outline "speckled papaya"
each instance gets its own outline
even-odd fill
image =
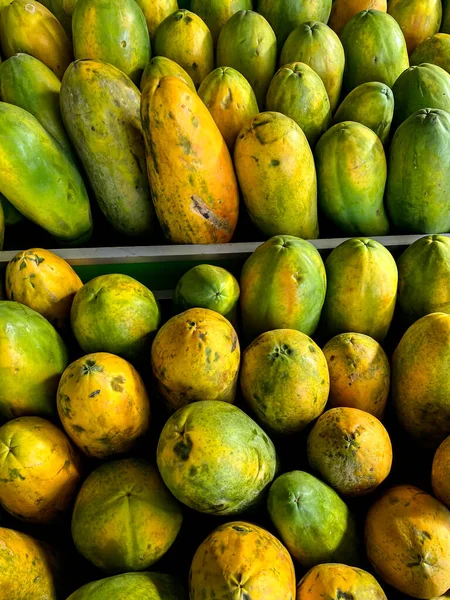
[[[231,240],[237,223],[239,207],[239,194],[231,156],[224,140],[210,113],[199,97],[183,82],[175,77],[164,77],[160,81],[155,80],[144,89],[141,104],[141,112],[146,145],[147,167],[155,210],[164,233],[172,242],[194,244],[226,243]]]
[[[438,32],[441,26],[442,14],[442,5],[441,0],[389,0],[387,11],[399,23],[406,41],[409,54],[413,52],[418,45]]]
[[[161,79],[167,76],[173,76],[177,77],[187,84],[190,89],[194,92],[196,92],[195,86],[190,76],[182,67],[172,60],[163,56],[154,56],[145,68],[141,78],[140,87],[141,93],[148,82],[154,79]]]
[[[430,63],[438,66],[450,73],[450,35],[443,33],[438,33],[421,43],[410,56],[410,65],[419,65],[423,63]]]
[[[325,598],[335,598],[365,600],[387,600],[385,593],[374,577],[369,573],[361,569],[343,564],[335,563],[328,563],[313,567],[300,581],[297,588],[297,600],[321,600]]]
[[[450,506],[450,435],[442,442],[436,451],[433,461],[432,466],[431,481],[434,495],[444,504],[449,508]]]
[[[353,16],[364,10],[368,10],[372,9],[387,12],[387,0],[334,0],[328,25],[339,35],[346,24]]]
[[[160,23],[164,21],[167,17],[178,10],[178,5],[177,0],[136,0],[142,11],[145,17],[151,40],[153,41],[156,30]]]

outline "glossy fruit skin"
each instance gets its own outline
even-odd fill
[[[161,79],[167,76],[174,76],[179,78],[187,84],[190,89],[194,92],[196,91],[195,85],[187,72],[179,65],[172,60],[163,56],[154,56],[145,68],[141,78],[140,87],[141,93],[149,81],[153,79]]]
[[[0,301],[0,415],[4,421],[27,415],[37,415],[45,417],[52,417],[56,415],[55,395],[59,379],[68,363],[67,349],[61,337],[46,319],[33,310],[17,302]]]
[[[0,450],[5,457],[0,468],[0,505],[16,518],[30,523],[47,524],[60,518],[71,506],[81,475],[79,457],[64,433],[50,422],[39,417],[23,417],[13,420],[0,427]],[[14,452],[9,452],[12,442],[14,446]]]
[[[318,184],[318,205],[322,212],[346,235],[358,235],[377,236],[387,235],[389,231],[389,224],[384,206],[384,194],[387,177],[387,164],[382,142],[372,130],[357,122],[345,121],[335,125],[322,136],[315,150],[315,154]]]
[[[329,97],[331,110],[333,113],[336,108],[340,97],[344,72],[345,58],[344,50],[338,36],[334,33],[330,27],[319,21],[309,21],[298,26],[288,37],[282,48],[279,63],[281,67],[286,64],[294,62],[302,62],[311,67],[321,78]]]
[[[409,67],[409,61],[406,43],[399,25],[389,14],[375,10],[361,11],[351,19],[344,28],[341,34],[341,39],[345,52],[346,61],[344,75],[344,86],[348,92],[364,82],[378,81],[392,87],[396,80],[403,71]],[[365,49],[361,53],[361,48]]]
[[[88,196],[82,179],[77,169],[58,143],[42,126],[36,118],[21,108],[5,103],[0,103],[0,167],[2,174],[0,185],[0,191],[23,215],[46,230],[63,244],[74,244],[87,241],[92,233],[92,219]],[[39,204],[35,203],[37,185],[39,190]],[[21,139],[20,149],[11,141]]]
[[[293,471],[282,475],[275,480],[270,489],[268,497],[268,512],[283,542],[300,565],[307,568],[323,563],[341,560],[348,564],[355,565],[359,564],[357,531],[354,520],[346,504],[333,489],[309,473],[301,471]]]
[[[44,63],[61,79],[67,67],[73,59],[71,44],[62,26],[53,14],[44,6],[37,1],[19,0],[13,0],[2,12],[0,23],[0,36],[2,43],[2,56],[8,58],[18,53],[30,54]]]
[[[72,518],[72,535],[76,548],[85,558],[104,571],[113,574],[147,569],[165,554],[177,536],[182,524],[181,508],[165,487],[155,467],[140,459],[133,458],[115,461],[103,464],[92,472],[84,482],[77,497]]]
[[[320,137],[330,127],[331,117],[330,103],[326,89],[319,75],[306,64],[297,62],[285,65],[277,72],[272,80],[267,94],[266,103],[267,110],[279,112],[293,119],[300,127],[305,134],[312,149]]]
[[[416,112],[400,125],[395,134],[390,147],[390,154],[386,192],[386,202],[390,219],[400,233],[444,233],[450,230],[450,215],[447,209],[447,196],[450,192],[450,116],[447,112],[437,109],[424,109]]]
[[[381,578],[404,594],[418,598],[429,598],[443,594],[450,588],[450,512],[446,507],[424,491],[409,485],[402,485],[390,489],[372,506],[367,515],[365,529],[366,547],[368,558]]]
[[[267,485],[273,480],[277,467],[277,458],[275,449],[269,437],[253,420],[237,407],[226,402],[210,401],[202,401],[186,405],[170,417],[163,429],[158,443],[157,454],[157,463],[164,482],[175,497],[189,507],[203,513],[221,515],[230,515],[242,512],[260,500]]]
[[[248,120],[257,115],[259,110],[255,95],[250,85],[243,75],[231,67],[220,67],[210,73],[203,81],[198,91],[199,96],[207,107],[227,144],[228,148],[232,153],[238,135]]]
[[[388,140],[394,113],[394,96],[389,86],[378,82],[368,82],[360,85],[353,89],[344,99],[337,110],[334,116],[333,123],[335,124],[346,121],[351,121],[361,123],[376,133],[384,145]]]
[[[449,359],[450,323],[450,315],[437,312],[425,316],[414,323],[406,332],[395,350],[392,361],[392,397],[399,421],[414,440],[421,445],[435,448],[450,434],[450,404],[449,399],[450,379],[445,365]]]
[[[72,21],[74,56],[76,60],[87,59],[109,63],[127,75],[134,83],[138,85],[144,69],[151,58],[151,49],[148,29],[143,12],[135,0],[122,0],[120,4],[112,3],[108,0],[77,0],[73,15]]]
[[[311,468],[320,473],[323,479],[333,487],[339,494],[350,497],[360,496],[374,491],[389,475],[392,463],[392,446],[388,432],[377,418],[367,412],[354,408],[341,407],[328,410],[319,418],[308,437],[307,449],[308,459]]]
[[[432,482],[433,492],[437,499],[439,500],[448,507],[450,507],[450,488],[449,484],[450,480],[450,435],[442,442],[435,453],[432,465],[431,482]]]
[[[151,40],[154,40],[155,33],[157,28],[161,22],[170,15],[179,9],[177,0],[136,0],[145,17]]]
[[[276,70],[277,42],[274,31],[264,17],[260,14],[251,10],[241,10],[234,14],[222,28],[217,44],[216,63],[218,67],[225,66],[232,67],[243,75],[253,88],[260,110],[264,110],[266,94],[272,78]],[[237,43],[237,40],[245,40],[245,44]]]
[[[329,404],[330,408],[341,407],[347,407],[356,408],[367,412],[381,420],[383,416],[388,397],[390,386],[390,366],[388,358],[380,344],[368,336],[358,333],[343,333],[331,339],[323,348],[323,352],[326,358],[330,375],[330,387]]]
[[[151,200],[145,165],[145,149],[140,114],[140,93],[128,77],[113,65],[91,60],[79,60],[71,64],[63,79],[60,96],[61,110],[64,124],[82,162],[100,208],[114,229],[123,235],[133,237],[150,236],[156,225],[156,218]]]
[[[409,55],[413,52],[417,46],[438,32],[441,26],[442,14],[442,4],[440,0],[390,0],[388,4],[388,13],[394,17],[399,24],[405,37]]]
[[[237,335],[232,325],[225,317],[211,310],[199,308],[193,308],[171,318],[163,325],[157,334],[153,343],[151,353],[152,369],[161,395],[172,409],[176,410],[189,403],[201,400],[234,402],[240,362],[240,348]]]
[[[330,337],[342,333],[351,332],[367,334],[379,342],[384,340],[391,324],[396,303],[398,280],[398,273],[395,261],[389,251],[377,241],[366,238],[353,238],[344,242],[332,251],[325,262],[328,284],[323,313],[324,325]]]
[[[12,300],[26,305],[43,316],[53,325],[57,328],[63,328],[69,321],[71,308],[74,297],[83,284],[81,280],[69,264],[64,260],[50,251],[38,248],[31,248],[15,255],[8,265],[6,271],[6,292],[8,300]]]
[[[241,309],[245,335],[250,341],[263,332],[278,329],[296,329],[310,336],[314,333],[317,327],[325,297],[327,283],[325,269],[321,256],[312,244],[292,236],[275,236],[257,248],[244,265],[241,276]]]
[[[347,22],[355,15],[364,10],[368,10],[372,9],[387,12],[387,0],[334,0],[328,24],[339,36]]]
[[[345,596],[361,600],[388,600],[382,588],[371,574],[361,569],[343,564],[329,563],[313,567],[303,578],[299,583],[297,587],[297,600],[320,600],[327,597],[340,597],[345,598]]]
[[[212,34],[214,45],[216,45],[221,30],[228,20],[237,12],[241,10],[252,10],[252,0],[191,0],[190,5],[190,10],[198,15],[206,24]]]
[[[99,352],[109,352],[131,361],[138,360],[142,353],[147,351],[161,320],[159,305],[151,291],[132,277],[118,274],[109,274],[94,278],[80,289],[75,297],[71,311],[71,321],[73,333],[81,347],[86,353]]]
[[[207,26],[201,18],[189,10],[180,10],[170,15],[160,24],[155,33],[154,40],[154,49],[155,55],[164,56],[171,59],[183,67],[190,76],[197,88],[208,74],[214,69],[214,56],[213,39]]]
[[[147,168],[154,206],[165,237],[174,243],[193,244],[227,243],[231,240],[237,223],[239,208],[239,194],[231,156],[224,140],[210,113],[198,96],[176,77],[165,77],[146,86],[142,96],[141,111],[147,158]],[[178,178],[172,177],[175,171]]]
[[[262,334],[249,345],[243,355],[240,376],[241,387],[244,398],[258,420],[265,428],[278,434],[291,434],[302,430],[322,413],[327,402],[329,390],[329,375],[326,360],[321,350],[312,339],[299,331],[287,329],[279,329]]]
[[[410,56],[410,65],[419,65],[423,63],[430,63],[438,66],[450,73],[450,35],[443,33],[438,33],[421,43]]]
[[[285,547],[269,532],[255,525],[241,521],[235,521],[218,527],[204,540],[195,553],[191,566],[189,591],[191,600],[209,600],[220,597],[247,597],[253,600],[263,600],[267,598],[277,598],[277,600],[293,600],[295,595],[295,572],[291,557]]]

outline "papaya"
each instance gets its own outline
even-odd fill
[[[107,353],[93,353],[76,360],[64,372],[59,383],[57,395],[57,404],[58,414],[65,431],[79,449],[89,456],[102,459],[115,454],[122,454],[134,448],[137,442],[148,431],[150,416],[150,402],[143,382],[139,374],[132,365],[120,357]]]
[[[241,10],[252,10],[252,0],[191,0],[190,5],[190,10],[200,16],[209,28],[213,38],[214,45],[216,45],[221,29],[231,17],[237,12]]]
[[[392,464],[392,447],[389,435],[382,423],[374,416],[364,411],[355,408],[339,407],[326,411],[318,420],[309,434],[307,442],[307,453],[310,466],[314,470],[341,495],[351,497],[364,495],[373,491],[386,479],[390,472]]]
[[[362,83],[376,81],[386,84],[391,88],[401,73],[409,67],[409,61],[406,43],[401,28],[392,16],[384,12],[376,10],[365,10],[352,17],[345,26],[340,36],[345,53],[344,86],[348,93]]]
[[[157,334],[153,343],[151,353],[152,369],[161,395],[172,409],[176,410],[189,403],[201,400],[214,400],[233,403],[235,397],[240,361],[240,349],[237,334],[228,320],[217,312],[201,308],[193,308],[171,318],[164,324]]]
[[[267,110],[279,112],[293,119],[300,127],[304,133],[311,147],[314,148],[317,141],[330,125],[331,119],[331,111],[329,97],[320,76],[310,67],[303,63],[296,62],[284,65],[275,75],[271,83],[267,94],[266,103]]]
[[[418,598],[429,598],[443,594],[450,588],[450,511],[435,498],[418,488],[410,485],[401,485],[389,489],[370,509],[366,518],[365,531],[366,547],[368,558],[382,579],[404,594]]]
[[[60,96],[61,110],[64,124],[83,165],[100,209],[115,230],[126,236],[133,237],[150,236],[154,230],[156,221],[145,170],[145,152],[140,113],[140,93],[128,77],[113,65],[91,60],[80,60],[71,64],[63,79]]]
[[[443,33],[450,34],[450,1],[448,0],[442,0],[442,19],[440,28],[440,32]]]
[[[447,198],[450,191],[450,114],[442,110],[426,108],[418,111],[405,120],[396,131],[390,147],[386,193],[386,203],[390,219],[400,233],[444,233],[450,231],[450,214],[447,208]]]
[[[322,598],[354,598],[360,600],[387,600],[385,593],[374,577],[369,573],[359,568],[337,563],[329,563],[315,566],[302,578],[297,587],[297,600],[322,600]]]
[[[356,408],[367,412],[381,420],[384,414],[390,387],[390,366],[388,358],[380,344],[375,340],[363,334],[355,333],[344,333],[334,337],[324,346],[323,351],[328,365],[330,380],[329,408],[344,407]]]
[[[5,218],[1,202],[0,205],[0,252],[3,248],[4,241],[5,225]]]
[[[178,5],[177,0],[135,0],[141,9],[145,17],[151,40],[153,41],[156,30],[160,23],[164,21],[167,17],[178,10]]]
[[[332,251],[325,263],[328,285],[323,311],[324,325],[330,337],[341,333],[352,332],[366,334],[381,343],[386,336],[392,321],[396,302],[398,281],[398,270],[394,259],[389,251],[377,241],[366,238],[353,238],[344,242]]]
[[[235,521],[220,526],[211,533],[197,549],[192,562],[189,580],[190,600],[201,600],[221,597],[238,598],[250,598],[254,600],[263,600],[274,597],[278,600],[293,600],[295,596],[295,572],[291,557],[279,540],[266,530],[258,526],[242,521]]]
[[[76,167],[57,141],[44,128],[35,117],[21,108],[0,101],[0,169],[2,173],[0,184],[0,191],[22,214],[54,236],[62,244],[75,244],[87,241],[90,237],[92,230],[92,219],[89,200],[83,181]],[[40,201],[36,203],[36,193]]]
[[[387,0],[334,0],[332,6],[330,18],[328,24],[339,36],[347,22],[355,15],[364,10],[368,10],[372,9],[387,12]]]
[[[448,507],[450,507],[450,435],[442,442],[436,451],[433,460],[431,477],[433,492],[437,499],[439,500]]]
[[[7,200],[3,194],[0,194],[0,204],[2,208],[4,217],[5,227],[12,226],[24,221],[25,217]]]
[[[73,593],[67,600],[128,600],[131,598],[139,598],[139,600],[187,600],[187,596],[185,591],[180,584],[171,577],[164,574],[152,572],[145,572],[143,573],[127,573],[113,576],[86,584]]]
[[[260,14],[251,10],[241,10],[234,14],[223,27],[220,33],[217,44],[216,61],[217,67],[226,66],[234,68],[245,77],[253,89],[260,110],[264,109],[266,93],[272,78],[276,70],[277,42],[275,33],[265,18]]]
[[[338,108],[334,116],[333,124],[340,123],[346,121],[353,121],[364,125],[376,133],[383,144],[387,143],[389,137],[394,111],[394,96],[390,87],[385,84],[377,82],[368,82],[360,85],[353,89],[344,99]]]
[[[248,346],[243,355],[240,377],[240,382],[244,399],[255,415],[257,420],[262,423],[265,428],[278,434],[292,434],[304,429],[323,412],[327,402],[329,391],[329,376],[327,364],[324,354],[311,338],[299,331],[287,329],[280,329],[263,333]]]
[[[265,432],[247,415],[232,404],[216,401],[201,401],[184,406],[168,419],[160,435],[157,450],[157,464],[165,484],[178,500],[199,512],[220,515],[229,515],[239,513],[260,501],[265,489],[274,478],[277,467],[277,456],[272,442]]]
[[[307,239],[316,239],[319,235],[319,229],[317,213],[317,181],[313,155],[306,136],[294,120],[278,112],[263,112],[247,122],[238,137],[234,153],[234,158],[238,180],[247,210],[252,220],[259,230],[266,236],[281,235],[297,236]]]
[[[322,136],[315,150],[318,188],[318,207],[346,235],[380,236],[389,234],[389,224],[384,205],[384,195],[387,177],[387,166],[385,154],[381,140],[372,130],[357,122],[345,121],[335,125]]]
[[[298,26],[288,37],[282,48],[279,63],[281,67],[288,63],[299,62],[307,64],[321,77],[328,95],[332,113],[336,108],[340,97],[344,71],[345,59],[344,50],[338,36],[324,23],[317,21],[309,21]]]
[[[355,522],[346,504],[333,489],[312,475],[302,471],[292,471],[279,476],[271,485],[267,501],[269,514],[283,542],[291,554],[302,567],[309,568],[319,564],[341,560],[350,565],[357,565],[359,561],[358,551],[359,545]]]
[[[42,3],[50,12],[52,12],[63,27],[66,34],[70,41],[72,40],[72,14],[77,0],[43,0]],[[0,1],[0,7],[1,5],[1,0]]]
[[[203,81],[198,91],[198,95],[210,112],[231,153],[232,152],[238,135],[247,121],[259,113],[259,109],[253,89],[243,75],[231,67],[220,67],[210,73]]]
[[[134,83],[138,85],[144,69],[151,58],[151,48],[149,34],[144,15],[138,4],[135,0],[123,0],[119,3],[106,0],[77,0],[72,18],[73,44],[75,59],[91,59],[97,61],[109,63],[127,75]],[[115,95],[115,91],[110,89],[109,94]]]
[[[36,415],[46,417],[56,416],[55,396],[59,380],[68,363],[68,353],[62,338],[47,320],[35,311],[22,304],[8,301],[0,301],[0,420],[8,420],[27,415]]]
[[[186,70],[197,88],[208,74],[214,69],[214,52],[212,36],[207,26],[201,18],[189,10],[178,10],[167,17],[158,27],[154,35],[154,49],[156,55],[164,56],[173,60]]]
[[[3,57],[8,58],[18,53],[25,53],[35,57],[49,67],[60,80],[68,66],[73,59],[72,48],[70,41],[62,26],[57,19],[45,6],[34,0],[14,0],[1,11],[0,28],[0,35]]]
[[[419,65],[423,63],[430,63],[438,66],[444,69],[448,73],[450,73],[450,35],[442,33],[438,33],[421,43],[410,56],[410,61],[411,65]]]
[[[69,321],[71,308],[74,297],[83,284],[79,277],[67,262],[52,252],[38,248],[33,248],[16,254],[7,265],[6,274],[6,288],[7,298],[26,305],[43,316],[58,329],[63,328]]]
[[[13,516],[26,522],[46,524],[58,518],[70,508],[81,476],[79,457],[63,432],[50,422],[39,417],[20,417],[9,422],[0,427],[0,449],[3,459],[0,468],[0,504]]]
[[[76,294],[71,308],[71,323],[74,336],[85,353],[100,352],[109,352],[131,361],[137,361],[141,354],[148,350],[161,320],[159,305],[152,292],[142,284],[133,278],[126,275],[116,274],[107,274],[95,278],[83,286]]]
[[[72,517],[72,536],[78,552],[97,567],[112,574],[143,570],[147,569],[164,555],[176,539],[182,524],[181,508],[165,487],[155,467],[143,460],[134,458],[113,461],[102,465],[91,472],[83,484],[76,499]]]
[[[313,245],[301,239],[290,236],[275,236],[257,248],[244,264],[240,280],[242,320],[246,337],[251,341],[263,332],[278,329],[296,329],[311,337],[317,328],[325,298],[327,283],[325,269],[321,256]]]
[[[271,0],[257,0],[257,11],[265,17],[272,27],[276,35],[280,49],[291,32],[298,26],[309,21],[317,21],[327,23],[329,18],[332,6],[332,0],[280,0],[276,3]]]
[[[179,78],[187,84],[190,89],[194,92],[197,90],[191,78],[185,70],[179,65],[170,59],[162,56],[154,56],[145,68],[141,78],[140,87],[141,93],[148,82],[154,79],[161,79],[167,76],[174,76]]]
[[[389,0],[388,7],[388,13],[399,23],[406,41],[409,55],[414,51],[416,47],[439,31],[442,18],[442,5],[441,0]]]
[[[144,89],[141,104],[141,110],[147,158],[147,168],[155,210],[164,233],[171,242],[193,244],[226,243],[231,240],[237,223],[239,207],[239,194],[231,156],[224,140],[210,113],[199,97],[183,82],[175,77],[164,77],[159,82],[155,80]]]
[[[450,358],[450,315],[438,312],[424,316],[409,327],[399,343],[394,353],[392,363],[392,398],[399,422],[414,440],[422,446],[437,447],[450,433],[450,379],[446,365]]]
[[[61,83],[55,74],[43,63],[32,56],[20,53],[4,61],[0,66],[0,99],[4,102],[18,106],[35,116],[44,128],[55,138],[74,161],[76,160],[72,146],[66,132],[62,121],[59,103],[59,96]]]

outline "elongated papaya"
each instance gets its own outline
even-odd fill
[[[221,30],[228,20],[237,12],[241,10],[252,10],[252,0],[191,0],[190,9],[204,20],[210,31],[213,37],[214,44],[216,44]]]
[[[58,143],[42,126],[36,118],[21,108],[5,103],[0,103],[0,171],[2,175],[0,179],[0,192],[23,214],[64,243],[76,243],[89,238],[92,230],[92,221],[89,200],[82,178],[71,160]]]
[[[145,154],[140,117],[140,93],[129,78],[113,65],[90,60],[80,60],[72,63],[63,79],[60,98],[62,117],[69,135],[83,164],[100,208],[110,223],[118,232],[131,237],[149,235],[152,231],[155,220],[145,169]]]
[[[72,39],[72,16],[75,5],[78,0],[42,0],[42,4],[49,10],[54,14],[63,27],[67,35],[70,40]]]
[[[154,204],[159,221],[166,236],[175,243],[192,243],[201,244],[230,242],[237,223],[239,203],[238,188],[231,158],[225,141],[207,108],[196,94],[192,92],[186,84],[176,77],[165,77],[149,83],[144,90],[141,102],[141,113],[146,144],[147,166]]]
[[[191,90],[195,92],[196,90],[194,83],[188,73],[178,64],[169,58],[161,56],[155,56],[150,61],[143,72],[140,84],[141,93],[146,85],[151,79],[160,79],[166,76],[174,76],[179,78],[187,84]]]
[[[177,0],[135,0],[140,7],[145,17],[151,40],[153,40],[155,32],[160,23],[171,14],[178,10],[178,5]]]
[[[441,0],[390,0],[388,3],[387,12],[399,23],[406,41],[408,52],[411,54],[419,44],[438,32],[441,24],[442,16],[442,5]]]

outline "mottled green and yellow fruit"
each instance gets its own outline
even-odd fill
[[[252,0],[191,0],[190,5],[190,10],[202,18],[208,27],[213,37],[214,44],[216,44],[221,30],[228,20],[237,12],[241,10],[252,10],[253,4]]]
[[[178,5],[177,0],[135,0],[140,7],[145,17],[151,40],[153,41],[156,30],[160,23],[164,21],[167,17],[178,10]]]
[[[374,577],[368,572],[358,568],[349,566],[345,564],[333,563],[326,563],[314,567],[302,578],[297,587],[297,600],[321,600],[325,598],[353,598],[359,600],[387,600],[385,593]]]
[[[154,79],[161,79],[167,76],[173,76],[177,77],[187,84],[194,93],[196,90],[195,86],[190,76],[182,67],[172,60],[163,56],[155,56],[150,61],[143,72],[140,84],[141,93],[147,84]]]
[[[43,0],[42,4],[54,14],[63,27],[69,39],[72,40],[72,16],[77,0]],[[0,7],[3,2],[8,3],[8,0],[0,0]]]
[[[399,24],[405,38],[409,55],[413,52],[419,44],[426,40],[439,31],[441,25],[442,15],[442,4],[441,0],[389,0],[388,4],[387,11]]]
[[[419,65],[423,63],[430,63],[438,66],[450,73],[450,35],[443,33],[439,33],[434,35],[420,44],[411,55],[410,60],[410,65]]]
[[[387,11],[387,0],[333,0],[333,4],[330,17],[328,24],[339,36],[347,22],[355,15],[364,10],[374,9],[385,12]]]
[[[441,443],[436,452],[433,460],[431,478],[434,495],[444,504],[449,508],[450,506],[450,435]]]

